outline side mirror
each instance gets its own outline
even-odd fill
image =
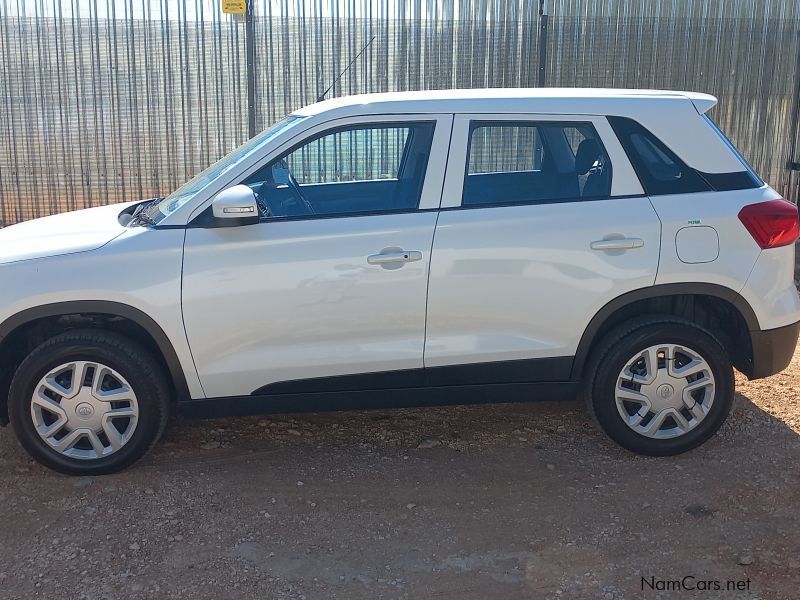
[[[259,223],[259,211],[254,193],[248,186],[240,184],[225,189],[216,195],[212,202],[213,226],[218,227],[240,226]]]

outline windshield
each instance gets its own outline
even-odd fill
[[[254,153],[259,151],[266,144],[278,134],[304,118],[297,116],[289,116],[273,125],[234,150],[187,182],[168,196],[153,205],[153,209],[148,210],[151,222],[156,223],[172,213],[229,170]]]

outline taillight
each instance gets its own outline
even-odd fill
[[[798,222],[798,209],[794,204],[782,199],[778,199],[745,206],[740,210],[738,217],[758,244],[763,249],[774,248],[791,244],[797,240],[800,233],[800,226]]]

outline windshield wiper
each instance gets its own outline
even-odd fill
[[[163,198],[155,198],[151,200],[144,202],[137,207],[133,213],[129,225],[156,225],[157,223],[154,218],[148,211],[151,207],[160,203]]]
[[[135,213],[133,218],[130,223],[133,225],[155,225],[156,221],[144,211],[140,211],[137,213]]]

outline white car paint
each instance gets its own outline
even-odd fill
[[[570,203],[479,208],[441,212],[436,230],[430,278],[425,356],[426,367],[518,359],[569,356],[574,355],[586,325],[604,304],[623,293],[653,285],[658,262],[660,235],[658,217],[647,199],[635,198],[585,202],[578,215]],[[608,237],[638,237],[644,241],[643,247],[628,250],[597,251],[590,249],[590,242]]]
[[[794,279],[795,246],[791,245],[760,252],[744,286],[738,291],[754,311],[762,330],[776,329],[797,322],[800,317],[800,301]]]
[[[59,214],[17,224],[0,229],[0,264],[8,263],[46,256],[51,257],[70,253],[83,252],[99,248],[127,230],[117,219],[120,212],[131,203],[91,208]]]
[[[184,229],[123,228],[121,234],[117,219],[121,206],[116,206],[104,211],[104,224],[111,241],[90,252],[82,245],[71,248],[64,247],[61,255],[38,257],[34,260],[0,264],[0,324],[25,310],[56,303],[91,300],[114,302],[130,306],[147,314],[158,324],[171,342],[186,378],[191,397],[202,398],[204,393],[195,369],[183,326],[180,298]],[[73,221],[76,241],[81,227]],[[14,250],[3,244],[0,255]],[[38,221],[31,221],[28,226],[35,227]],[[97,208],[79,213],[92,213]]]
[[[690,281],[719,284],[738,292],[742,290],[755,263],[762,251],[736,216],[743,206],[780,197],[774,190],[766,186],[761,189],[695,193],[675,195],[652,196],[651,201],[662,222],[662,250],[658,269],[657,284],[677,283]],[[702,226],[713,227],[719,235],[719,257],[713,261],[705,261],[688,264],[680,259],[675,241],[678,231],[688,226]],[[793,278],[784,283],[793,285]],[[766,252],[773,252],[780,249],[772,249]]]
[[[248,395],[260,387],[277,382],[319,377],[423,367],[425,331],[425,306],[430,250],[437,214],[432,212],[279,222],[229,229],[188,229],[184,262],[183,302],[185,327],[204,389],[209,396]],[[424,258],[395,269],[368,264],[367,258],[388,247],[421,252]]]
[[[705,282],[724,286],[747,300],[764,330],[800,321],[800,300],[793,284],[793,247],[761,250],[735,216],[741,206],[779,197],[771,188],[647,198],[604,115],[623,115],[639,120],[693,167],[711,173],[742,171],[744,167],[703,120],[701,113],[714,105],[713,97],[682,92],[589,90],[484,90],[371,95],[326,101],[296,112],[301,118],[166,217],[157,227],[123,227],[117,219],[121,206],[87,210],[10,227],[0,233],[0,323],[31,307],[74,300],[105,300],[129,305],[148,314],[163,329],[176,353],[193,398],[243,395],[271,382],[322,376],[571,354],[591,317],[608,301],[628,291],[662,283]],[[238,182],[304,138],[343,123],[435,119],[437,126],[419,213],[300,220],[226,229],[186,227],[225,188]],[[471,114],[500,119],[592,120],[614,165],[612,199],[587,202],[459,210],[465,153],[465,125]],[[692,220],[715,229],[719,236],[719,259],[688,264],[677,255],[676,234]],[[367,262],[367,257],[389,247],[421,252],[422,258],[393,271]],[[628,236],[643,239],[642,247],[612,252],[590,249],[590,243],[611,236]]]

